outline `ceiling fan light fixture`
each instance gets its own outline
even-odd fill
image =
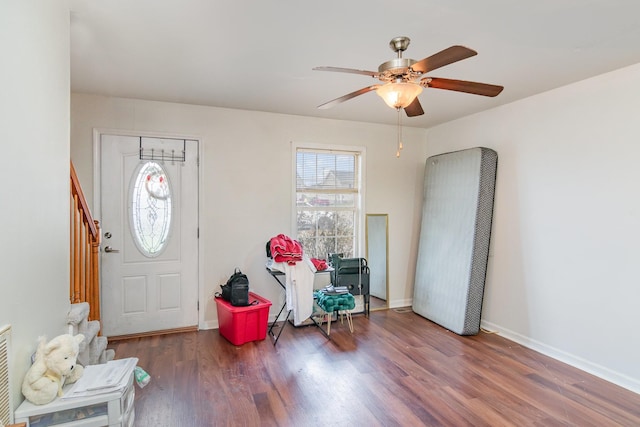
[[[410,105],[422,91],[422,87],[418,84],[410,82],[389,82],[377,88],[376,92],[385,102],[388,106],[394,109],[404,108]]]

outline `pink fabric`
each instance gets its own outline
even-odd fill
[[[289,264],[294,264],[298,261],[301,261],[303,252],[302,247],[299,242],[283,234],[279,234],[271,239],[270,248],[272,256],[275,262],[285,262]]]
[[[328,268],[327,264],[325,260],[315,258],[311,258],[311,262],[312,262],[316,269],[316,270],[321,271],[325,270]]]

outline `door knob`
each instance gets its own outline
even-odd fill
[[[116,253],[120,251],[117,249],[115,249],[109,246],[107,246],[104,248],[104,252],[109,253]]]

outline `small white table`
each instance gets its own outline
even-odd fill
[[[135,418],[134,401],[135,391],[133,383],[134,374],[132,370],[126,386],[123,390],[113,392],[69,399],[57,398],[53,401],[44,405],[36,405],[26,400],[15,410],[15,423],[26,422],[28,427],[41,427],[53,425],[61,427],[102,427],[106,426],[113,427],[133,427]],[[73,385],[69,385],[64,387],[66,393]]]

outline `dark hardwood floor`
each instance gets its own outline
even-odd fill
[[[370,310],[385,309],[387,308],[387,301],[382,299],[371,296],[370,299]]]
[[[481,333],[470,337],[458,336],[407,310],[373,311],[369,318],[354,316],[355,332],[350,334],[346,325],[333,324],[330,341],[315,327],[294,328],[288,324],[275,348],[269,338],[235,347],[213,330],[131,339],[110,343],[118,358],[139,357],[139,365],[151,375],[151,382],[143,389],[136,387],[135,409],[137,426],[385,426],[640,426],[640,395],[634,393],[530,350],[494,334]]]

